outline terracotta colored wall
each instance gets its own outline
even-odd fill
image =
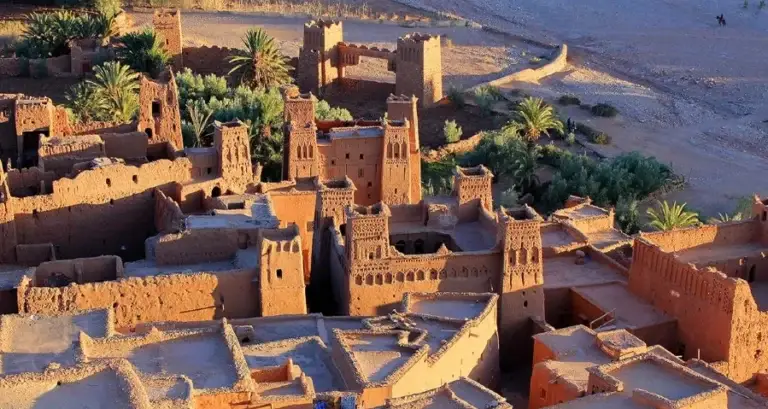
[[[58,273],[63,274],[70,278],[73,282],[80,284],[91,283],[115,280],[123,275],[123,266],[122,261],[119,257],[111,256],[102,256],[98,257],[64,260],[49,261],[41,264],[35,269],[34,284],[41,287],[45,286],[45,280],[53,273]]]
[[[305,294],[305,278],[303,268],[304,262],[300,240],[287,240],[275,241],[263,239],[261,249],[261,255],[259,283],[261,296],[261,315],[266,316],[288,314],[307,314],[307,308]]]
[[[701,350],[701,358],[707,361],[727,360],[730,343],[733,336],[731,325],[736,310],[735,303],[736,280],[727,278],[722,273],[700,269],[677,262],[672,255],[664,252],[640,239],[635,239],[633,256],[634,261],[630,270],[630,291],[644,299],[667,314],[678,319],[678,336],[681,343],[685,345],[685,358],[697,357],[697,351]]]
[[[138,167],[122,165],[115,165],[82,172],[72,179],[65,178],[54,181],[52,194],[13,198],[18,242],[23,244],[52,243],[56,246],[59,257],[66,258],[86,257],[104,254],[114,254],[128,259],[142,257],[144,253],[144,240],[154,233],[154,189],[159,188],[167,194],[172,193],[175,181],[188,181],[190,165],[188,159],[182,158],[175,161],[162,160],[149,163]]]
[[[117,122],[104,122],[95,121],[91,122],[81,122],[70,125],[72,135],[92,134],[115,133],[124,133],[137,131],[138,126],[136,122],[125,123]]]
[[[152,135],[148,137],[150,148],[148,155],[165,156],[161,151],[165,151],[164,143],[170,143],[177,149],[181,149],[183,145],[181,130],[178,94],[178,90],[173,75],[169,74],[168,78],[157,81],[142,77],[140,85],[139,100],[138,130]]]
[[[333,140],[330,144],[317,144],[320,155],[321,174],[323,179],[337,179],[346,176],[350,178],[357,189],[355,193],[355,204],[368,205],[376,203],[381,200],[380,191],[381,187],[382,138],[345,138]]]
[[[302,243],[308,243],[303,249],[304,271],[306,281],[308,282],[312,257],[312,247],[314,232],[314,224],[317,196],[316,191],[296,192],[285,192],[275,191],[270,193],[270,197],[277,217],[280,221],[280,227],[286,227],[290,224],[294,224],[298,227]]]
[[[155,209],[154,214],[155,230],[159,233],[177,233],[183,230],[183,221],[185,217],[178,204],[171,198],[167,196],[160,190],[155,190]]]
[[[53,181],[57,178],[54,172],[45,172],[37,167],[30,167],[32,168],[12,169],[7,172],[7,180],[11,194],[17,197],[21,197],[40,193],[41,185],[41,181],[45,186],[45,191],[51,193]]]
[[[386,314],[398,306],[405,292],[493,292],[498,282],[501,268],[501,258],[499,253],[489,252],[464,252],[445,256],[433,255],[405,256],[372,263],[357,263],[349,280],[349,314],[359,316],[370,316]]]
[[[160,237],[155,246],[155,261],[161,265],[176,265],[200,263],[233,259],[239,248],[238,243],[238,232],[233,229],[201,229],[187,230],[174,234],[167,234]]]
[[[575,388],[565,380],[561,380],[559,375],[554,373],[548,368],[542,365],[534,365],[530,385],[528,409],[537,409],[560,403],[567,402],[581,397],[581,392]]]
[[[442,355],[418,361],[399,381],[392,386],[392,397],[400,397],[433,389],[465,376],[490,387],[495,387],[500,380],[498,335],[497,334],[497,316],[495,307],[490,309],[488,314],[480,318],[478,324],[460,335],[448,348]]]
[[[100,308],[113,308],[115,312],[115,326],[119,328],[129,327],[139,323],[157,321],[192,321],[217,319],[223,316],[239,318],[258,315],[258,292],[251,282],[254,272],[250,270],[233,270],[211,273],[179,274],[140,278],[132,278],[106,282],[71,286],[60,288],[45,288],[24,286],[19,288],[20,300],[20,310],[29,313],[49,313],[74,312]],[[226,308],[222,310],[220,300],[223,295]]]
[[[115,133],[102,133],[100,135],[105,144],[105,148],[106,156],[127,159],[138,159],[145,158],[147,154],[148,142],[147,136],[144,132],[134,131],[135,132]]]
[[[683,229],[679,229],[667,232],[644,233],[641,237],[645,237],[653,243],[661,247],[662,250],[670,252],[682,250],[708,244],[744,244],[758,239],[760,234],[760,225],[751,220],[746,221],[714,225],[706,225],[698,227]]]
[[[163,47],[171,56],[173,66],[178,70],[183,67],[182,46],[181,15],[179,9],[173,10],[156,10],[153,17],[153,25],[155,29],[160,35],[164,43]]]

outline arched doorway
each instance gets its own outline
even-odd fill
[[[751,283],[755,281],[756,275],[756,265],[753,264],[750,268],[748,275],[748,282]]]
[[[217,186],[213,188],[211,195],[213,197],[217,197],[221,196],[221,188]]]

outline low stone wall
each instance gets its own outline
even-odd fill
[[[0,77],[16,77],[28,75],[29,69],[29,63],[27,59],[21,58],[11,57],[13,58],[0,58]]]
[[[567,60],[568,48],[566,44],[561,44],[555,57],[550,61],[540,67],[525,69],[482,84],[472,87],[467,91],[472,91],[484,86],[498,86],[513,81],[536,81],[553,74],[564,70],[567,65]]]
[[[445,158],[446,156],[454,154],[461,154],[469,152],[475,149],[482,139],[484,134],[480,132],[469,138],[453,143],[441,147],[437,150],[430,150],[425,154],[421,156],[426,162],[436,162]]]

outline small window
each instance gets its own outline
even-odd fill
[[[345,157],[346,159],[350,159],[350,154],[348,153],[346,153]]]
[[[364,177],[364,170],[362,169],[358,169],[358,177]]]
[[[283,278],[283,274],[282,269],[277,269],[276,271],[276,275],[278,279],[282,279]]]
[[[159,101],[153,101],[152,104],[152,115],[155,116],[159,116],[161,112],[161,106]]]
[[[133,175],[132,178],[132,179],[134,183],[138,183],[138,177],[137,175]]]
[[[147,135],[148,139],[151,139],[153,136],[153,132],[151,128],[147,128],[146,127],[145,132]]]
[[[331,160],[331,165],[335,165],[335,160]]]
[[[367,185],[368,188],[371,188],[372,186],[372,182],[368,182]]]
[[[106,181],[106,185],[109,187],[111,187],[111,179],[107,178]]]
[[[762,217],[762,221],[766,221],[768,217],[768,211],[763,211]]]
[[[212,168],[210,167],[209,166],[206,170],[206,171],[208,175],[212,174]]]
[[[364,159],[364,155],[362,154],[359,155],[360,160],[363,160]]]
[[[306,225],[307,230],[310,231],[314,230],[314,225],[313,221],[308,221]]]
[[[540,397],[542,400],[546,399],[546,395],[547,395],[546,389],[542,388],[541,387],[540,393]]]

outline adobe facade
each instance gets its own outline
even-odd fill
[[[345,77],[345,67],[359,65],[361,57],[368,58],[383,59],[387,61],[388,70],[396,73],[395,93],[415,96],[423,106],[431,106],[443,98],[440,36],[414,33],[400,37],[397,41],[397,49],[393,51],[360,45],[345,43],[343,39],[343,27],[341,21],[315,20],[305,24],[303,43],[299,53],[298,84],[304,92],[320,93],[325,87]]]

